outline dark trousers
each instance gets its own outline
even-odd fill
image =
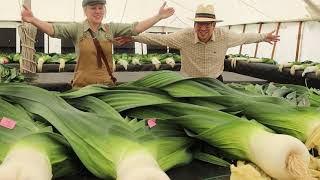
[[[216,78],[218,80],[222,82],[223,82],[223,78],[221,74],[220,76]]]

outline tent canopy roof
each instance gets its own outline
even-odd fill
[[[198,5],[202,3],[207,4],[211,3],[215,6],[216,16],[225,21],[219,24],[224,25],[247,24],[261,22],[297,21],[320,20],[320,0],[261,0],[187,0],[167,0],[168,6],[174,7],[176,11],[175,15],[158,23],[157,26],[163,26],[181,28],[193,26],[193,23],[191,19],[194,15],[195,10]],[[107,13],[105,21],[122,22],[132,22],[141,20],[154,15],[157,13],[164,0],[107,0]],[[85,19],[81,5],[82,0],[32,0],[32,10],[37,17],[43,20],[53,22],[66,22],[81,21]],[[20,14],[21,0],[0,0],[2,5],[0,9],[0,21],[20,21]]]

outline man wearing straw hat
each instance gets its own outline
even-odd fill
[[[213,5],[201,5],[197,8],[194,20],[194,28],[188,28],[177,31],[177,32],[166,35],[148,33],[144,33],[134,37],[133,40],[139,42],[147,44],[167,46],[172,48],[179,49],[181,54],[181,73],[188,77],[212,77],[223,81],[221,74],[222,74],[224,67],[224,59],[228,48],[244,44],[254,43],[263,41],[270,43],[279,41],[279,36],[273,35],[274,31],[266,34],[252,33],[246,33],[240,34],[234,33],[228,30],[216,27],[216,23],[221,21],[216,18]]]

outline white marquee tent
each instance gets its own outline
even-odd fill
[[[246,45],[239,47],[231,48],[228,53],[240,53],[260,57],[272,57],[280,62],[286,62],[296,60],[307,60],[320,61],[320,52],[317,47],[318,42],[320,42],[320,0],[222,0],[167,0],[168,5],[173,7],[177,10],[174,16],[157,24],[151,31],[161,32],[159,31],[171,32],[183,27],[192,27],[193,23],[191,19],[197,6],[202,3],[210,3],[215,5],[217,18],[225,20],[217,26],[223,26],[237,32],[269,32],[276,29],[282,40],[274,46],[262,42],[258,47],[254,44]],[[131,22],[138,21],[147,17],[154,15],[165,0],[107,0],[107,13],[105,21],[124,22]],[[69,22],[80,21],[84,19],[83,12],[81,6],[82,0],[32,0],[32,8],[35,15],[40,19],[52,22]],[[16,27],[20,22],[20,16],[21,0],[0,0],[0,28],[11,27]],[[47,51],[59,51],[59,40],[47,38],[52,46]]]

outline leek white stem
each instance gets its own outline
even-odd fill
[[[156,70],[159,70],[161,63],[158,59],[159,58],[153,57],[152,57],[151,61],[153,65],[154,63]]]
[[[59,59],[59,65],[60,63],[59,68],[59,72],[63,72],[65,67],[65,60],[62,58]]]
[[[308,170],[309,160],[309,154],[307,149],[303,143],[299,140],[291,136],[286,135],[274,134],[267,132],[262,132],[255,135],[252,140],[251,147],[252,157],[253,157],[252,161],[256,164],[269,175],[275,178],[280,180],[305,179],[309,179],[310,176]]]
[[[121,59],[118,61],[118,64],[122,65],[126,71],[128,68],[128,61]]]
[[[37,72],[42,72],[42,68],[44,63],[44,59],[43,58],[39,58],[38,60],[37,67]]]
[[[311,67],[306,67],[302,74],[302,77],[306,77],[304,76],[309,73],[316,72],[319,68],[316,66],[309,66]]]
[[[262,62],[262,59],[258,58],[249,58],[248,60],[249,64],[251,62]]]
[[[235,69],[236,68],[237,60],[233,58],[231,60],[231,65],[232,69]]]
[[[137,65],[141,65],[140,60],[137,58],[133,58],[132,60],[132,64]]]
[[[283,70],[283,68],[287,68],[292,66],[294,64],[290,63],[286,63],[288,64],[280,64],[279,67],[279,71],[282,72]]]
[[[175,62],[173,58],[166,58],[165,62],[166,60],[166,64],[170,65],[173,69],[175,65]]]
[[[305,67],[302,65],[293,65],[290,70],[290,74],[293,75],[295,75],[296,71],[299,70],[303,69]]]
[[[170,180],[170,179],[166,174],[159,166],[157,162],[151,154],[145,153],[140,153],[142,154],[137,154],[128,156],[122,160],[120,162],[117,169],[117,180]]]
[[[13,149],[6,157],[0,167],[0,180],[50,180],[52,177],[52,171],[50,161],[47,156],[43,153],[33,149],[27,148],[23,149],[22,147],[18,149]]]
[[[113,72],[117,71],[116,70],[116,63],[114,59],[113,61]]]

